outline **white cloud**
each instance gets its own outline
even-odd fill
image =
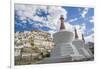
[[[94,16],[92,16],[92,17],[89,21],[90,23],[94,23]]]
[[[58,31],[51,30],[47,31],[52,35],[56,32]]]
[[[85,37],[85,41],[88,42],[94,42],[94,34],[90,34],[92,35]]]
[[[74,28],[70,23],[66,22],[65,24],[66,30],[73,32]]]
[[[73,22],[79,19],[77,18],[73,18],[75,19],[71,19],[67,22]]]
[[[92,19],[89,21],[93,23],[95,21]]]
[[[84,22],[81,26],[80,31],[84,34],[86,30],[86,26]]]
[[[86,15],[88,11],[88,8],[85,8],[81,14],[82,17],[84,18]]]
[[[48,23],[49,21],[49,26],[53,28],[51,29],[56,29],[59,21],[60,16],[63,15],[64,15],[64,18],[66,18],[66,15],[67,13],[63,8],[55,6],[56,7],[52,6],[50,7],[49,8],[48,13],[49,11],[50,15],[48,15],[48,21],[49,19]]]
[[[45,6],[37,5],[39,6],[33,5],[19,4],[15,4],[15,9],[17,14],[20,18],[20,20],[22,20],[25,24],[26,22],[24,21],[28,18],[32,19],[33,20],[39,21],[44,23],[44,25],[50,28],[55,30],[57,26],[57,23],[59,19],[60,15],[64,15],[64,18],[66,18],[67,11],[66,13],[65,9],[61,8],[63,7],[55,6]],[[42,14],[39,12],[41,8],[46,14],[48,11],[49,15],[47,15],[48,22],[45,21],[45,17],[40,17],[36,15],[37,11],[38,8],[38,14]]]

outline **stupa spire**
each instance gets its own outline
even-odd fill
[[[82,39],[85,43],[84,35],[82,33]]]
[[[60,26],[60,30],[65,30],[64,19],[63,15],[61,15],[60,18],[61,23]]]
[[[76,28],[74,29],[75,35],[75,39],[78,39],[77,29]]]

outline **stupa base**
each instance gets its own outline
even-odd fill
[[[67,56],[52,57],[46,58],[41,61],[40,64],[43,63],[41,64],[52,63],[56,63],[69,62],[80,61],[84,61],[84,59],[88,59],[81,55],[70,55],[72,56],[69,55]]]

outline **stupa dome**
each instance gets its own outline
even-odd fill
[[[63,43],[67,43],[72,42],[74,34],[72,33],[74,32],[66,31],[61,31],[54,34],[54,41],[56,44]]]

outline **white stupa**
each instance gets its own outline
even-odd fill
[[[89,48],[85,46],[85,41],[83,33],[82,35],[82,39],[83,40],[79,39],[78,38],[77,30],[75,28],[75,38],[72,42],[72,43],[77,49],[79,53],[79,54],[83,56],[82,58],[89,58],[93,57],[93,55],[89,49],[87,49]]]
[[[91,57],[92,55],[93,54],[89,54],[91,53],[88,48],[88,50],[83,46],[85,45],[84,41],[85,41],[83,37],[82,39],[84,40],[79,40],[78,37],[77,31],[75,28],[75,35],[73,32],[69,31],[66,30],[64,23],[64,19],[62,15],[61,15],[60,19],[61,23],[59,32],[54,33],[53,36],[55,46],[54,47],[51,53],[51,56],[52,57],[48,58],[41,63],[47,63],[60,62],[64,62],[78,60],[82,60],[84,58]]]
[[[84,57],[81,54],[80,55],[77,49],[72,43],[72,42],[74,38],[74,33],[70,31],[66,30],[65,25],[64,25],[64,19],[63,16],[60,17],[60,20],[61,20],[60,31],[59,32],[54,33],[53,37],[54,37],[54,43],[55,43],[55,46],[54,49],[52,50],[51,57],[53,57],[53,58],[64,58],[64,57],[71,56],[72,57],[72,61],[75,57],[78,57],[78,59]],[[74,57],[74,58],[73,57]]]

